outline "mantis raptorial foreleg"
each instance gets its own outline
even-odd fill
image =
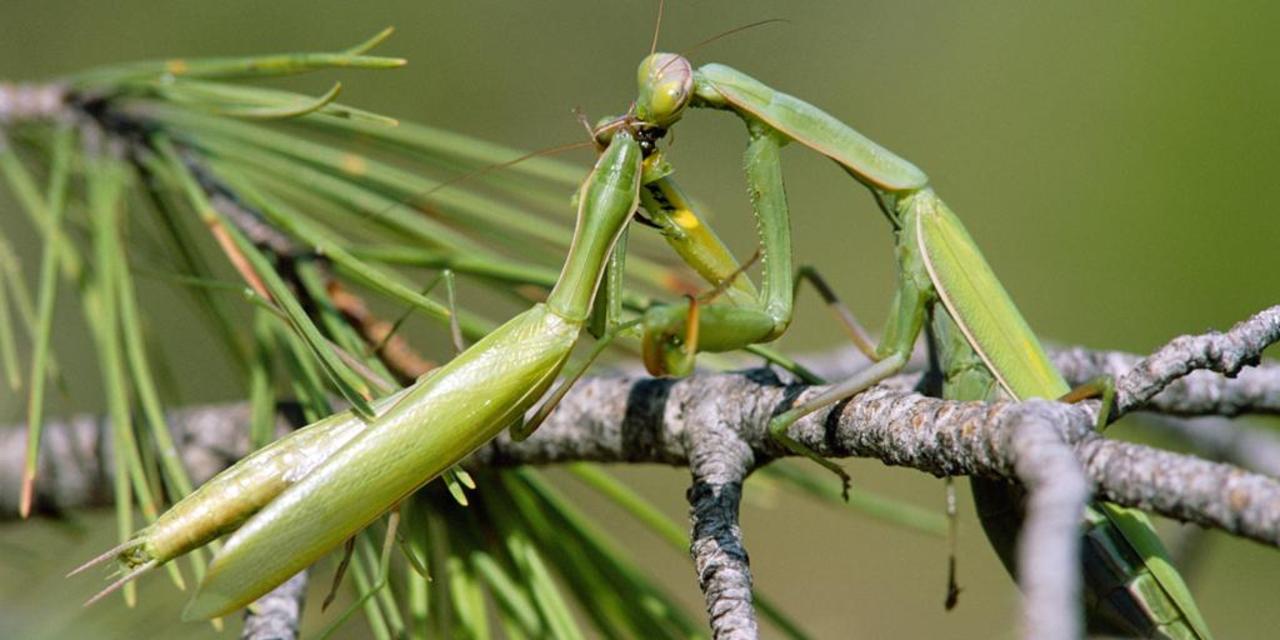
[[[763,285],[758,298],[733,257],[699,218],[668,177],[646,186],[642,202],[660,229],[664,229],[672,247],[706,279],[725,292],[726,301],[700,305],[666,305],[652,308],[645,314],[643,343],[645,365],[654,375],[686,375],[692,372],[697,351],[730,351],[773,340],[784,332],[792,319],[794,300],[794,277],[792,271],[789,222],[779,152],[786,140],[767,127],[751,128],[745,157],[746,179],[760,239]],[[850,484],[849,475],[839,466],[788,435],[776,418],[769,429],[772,436],[787,448],[818,463],[840,476],[846,497]]]
[[[778,155],[782,140],[766,130],[752,131],[745,158],[748,188],[759,225],[763,267],[761,291],[757,300],[751,300],[744,285],[726,284],[726,301],[700,306],[696,350],[717,352],[735,350],[751,344],[771,341],[784,332],[791,320],[793,296],[789,223]],[[694,369],[693,351],[686,346],[684,337],[688,332],[685,321],[690,310],[687,306],[658,306],[645,314],[644,354],[646,365],[654,375],[686,375]],[[719,287],[733,272],[724,273],[726,264],[724,256],[707,252],[708,257],[691,262],[699,273]],[[687,239],[690,246],[703,246],[696,235]],[[669,216],[668,212],[658,209],[654,215]]]
[[[744,271],[754,260],[741,264],[698,213],[672,178],[664,176],[644,184],[641,194],[649,225],[657,228],[680,258],[706,281],[715,287],[716,295],[725,305],[742,308],[747,314],[753,310],[764,319],[752,319],[749,323],[773,322],[764,308],[765,303],[752,280]],[[802,284],[807,282],[814,287],[860,351],[872,359],[875,347],[866,332],[815,269],[806,265],[796,270],[792,285],[793,295],[798,295]],[[648,313],[647,323],[652,333],[677,336],[686,331],[687,313],[656,307]],[[726,350],[737,349],[758,344],[740,340],[721,342]],[[794,305],[794,297],[792,305],[773,315],[789,318]],[[771,259],[765,255],[764,242],[755,255],[767,263]],[[666,373],[661,362],[653,367],[656,374]],[[662,345],[662,339],[649,339],[652,345]],[[693,351],[709,351],[705,344]],[[618,119],[603,121],[606,127]],[[775,264],[781,260],[776,255],[771,261]]]

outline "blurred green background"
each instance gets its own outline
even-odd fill
[[[1273,36],[1280,5],[1264,2],[879,3],[859,2],[674,2],[669,3],[660,47],[678,51],[732,27],[768,17],[788,20],[723,39],[693,53],[694,62],[724,62],[822,107],[919,165],[962,218],[1037,331],[1052,341],[1143,352],[1179,334],[1226,327],[1277,300],[1280,181],[1280,51]],[[143,58],[257,53],[343,47],[391,24],[400,31],[380,52],[407,57],[411,65],[396,72],[343,74],[344,102],[529,149],[546,148],[583,139],[570,110],[579,106],[594,118],[623,110],[634,95],[634,66],[649,47],[656,2],[616,2],[157,3],[132,1],[7,3],[0,12],[0,80],[40,79],[98,64]],[[743,523],[757,586],[768,591],[818,637],[1014,637],[1016,592],[991,553],[970,511],[964,511],[960,567],[963,592],[958,610],[943,612],[945,545],[782,494],[750,490]],[[37,523],[0,526],[0,637],[173,637],[210,633],[207,625],[178,625],[178,606],[163,577],[145,581],[143,609],[125,615],[117,599],[83,611],[78,604],[99,586],[92,580],[63,581],[62,572],[110,543],[108,519],[90,515],[73,527]],[[889,231],[864,191],[834,166],[796,148],[785,153],[799,262],[818,265],[864,321],[879,326],[893,286]],[[1213,535],[1193,582],[1205,614],[1222,638],[1266,636],[1280,621],[1273,594],[1280,581],[1280,553]],[[686,188],[703,200],[740,256],[750,255],[753,240],[741,172],[742,126],[731,118],[699,112],[680,126],[670,155]],[[611,523],[625,545],[696,610],[702,609],[689,563],[566,481],[564,487]],[[218,355],[183,340],[185,323],[175,321],[169,352],[174,362],[201,365],[177,372],[191,401],[235,399],[241,388]],[[850,461],[858,485],[941,508],[942,483],[917,473]],[[811,296],[805,296],[784,348],[799,352],[839,344],[839,333]],[[686,472],[656,468],[619,471],[672,514],[683,518]],[[68,323],[55,345],[68,368],[93,371],[74,310],[63,305]],[[54,398],[54,413],[99,409],[95,374],[85,373],[70,400]],[[20,422],[21,400],[0,395],[0,422]],[[5,232],[26,238],[9,202],[0,196]],[[318,94],[333,77],[325,75],[295,84]]]

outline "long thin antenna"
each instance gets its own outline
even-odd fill
[[[789,23],[789,20],[781,18],[770,18],[739,26],[720,33],[704,40],[681,52],[680,57],[672,57],[661,67],[653,73],[655,76],[664,71],[669,66],[677,61],[681,58],[688,58],[696,51],[705,46],[715,42],[725,37],[732,35],[754,28],[774,23]]]
[[[431,188],[409,196],[397,204],[404,204],[427,197],[443,189],[471,180],[481,177],[496,170],[504,169],[533,158],[553,155],[576,149],[585,148],[594,144],[579,142],[565,144],[533,151],[522,155],[514,159],[482,167],[444,181]]]
[[[663,16],[665,5],[665,0],[660,0],[656,23],[652,39],[650,51],[650,55],[655,54],[660,31],[663,21]]]
[[[781,18],[769,18],[736,27],[713,36],[694,45],[682,53],[687,57],[690,54],[704,46],[708,45],[727,36],[754,28],[775,23],[789,23],[789,20]]]

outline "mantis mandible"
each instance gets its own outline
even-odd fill
[[[628,131],[614,136],[581,189],[574,238],[561,275],[547,299],[511,319],[442,367],[431,372],[408,389],[377,404],[377,418],[367,426],[348,413],[325,419],[267,448],[223,473],[176,505],[131,540],[89,564],[115,556],[129,572],[107,591],[228,531],[236,530],[214,559],[183,616],[189,619],[219,617],[246,605],[343,542],[400,501],[519,419],[551,386],[592,315],[593,299],[611,263],[610,257],[636,206],[643,165],[639,145]]]
[[[945,392],[954,398],[983,399],[1000,390],[1014,398],[1062,398],[1073,391],[1055,368],[958,218],[933,192],[923,171],[814,106],[723,65],[709,64],[695,70],[687,59],[674,53],[651,53],[638,67],[639,95],[628,114],[600,126],[601,136],[624,124],[654,145],[692,107],[729,111],[744,121],[748,129],[747,173],[767,267],[765,304],[746,310],[726,305],[699,310],[657,309],[646,316],[646,363],[657,372],[684,373],[697,349],[722,350],[776,337],[790,320],[790,275],[777,267],[789,264],[789,238],[777,149],[793,140],[831,159],[870,190],[894,229],[899,283],[881,341],[873,349],[857,330],[855,342],[874,363],[824,394],[774,417],[769,431],[793,449],[817,459],[784,434],[801,417],[861,391],[903,369],[928,318],[945,346],[944,371],[951,381]],[[1087,563],[1110,570],[1086,574],[1086,581],[1096,603],[1091,618],[1096,626],[1131,633],[1207,638],[1210,634],[1186,586],[1170,561],[1151,524],[1141,512],[1098,502],[1088,507]],[[718,256],[714,234],[680,236],[688,246],[671,243],[692,264],[694,256]],[[695,229],[700,223],[688,208],[652,206],[653,197],[646,199],[648,212],[672,211],[667,229]],[[1008,496],[979,485],[976,496],[992,503],[979,506],[982,515],[1009,511]],[[737,271],[736,262],[722,256],[707,261],[699,273],[714,281]],[[989,535],[1003,557],[1011,557],[1012,536]],[[983,522],[996,532],[1009,523],[989,519]],[[1104,405],[1098,426],[1105,425],[1107,409]]]

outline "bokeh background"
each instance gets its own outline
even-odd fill
[[[668,7],[660,47],[680,52],[721,31],[768,17],[788,20],[725,38],[692,53],[695,62],[725,62],[831,112],[923,168],[963,219],[1037,332],[1057,342],[1144,352],[1181,333],[1225,327],[1278,300],[1280,265],[1280,78],[1274,32],[1280,5],[1266,2],[877,3],[863,2],[673,2]],[[634,94],[634,66],[649,47],[657,3],[434,1],[361,3],[123,2],[5,3],[0,9],[0,79],[40,79],[97,64],[144,58],[254,53],[343,47],[391,24],[400,31],[380,52],[407,57],[411,65],[395,72],[342,74],[345,102],[532,150],[581,140],[571,109],[578,106],[594,117],[622,111]],[[989,550],[966,502],[962,523],[960,607],[942,611],[946,550],[942,541],[902,532],[841,510],[765,490],[750,492],[743,519],[757,583],[818,637],[1013,638],[1017,593]],[[179,602],[163,577],[146,581],[142,608],[126,613],[116,599],[84,611],[78,604],[99,586],[94,580],[63,581],[65,570],[111,543],[109,518],[87,513],[72,523],[0,524],[0,635],[7,637],[213,637],[208,625],[178,623]],[[820,267],[858,314],[877,327],[886,313],[893,280],[888,229],[864,192],[833,165],[794,147],[785,154],[798,261]],[[1201,606],[1221,638],[1260,637],[1275,633],[1280,553],[1214,534],[1192,576]],[[740,256],[751,254],[753,237],[741,175],[742,125],[723,115],[698,113],[685,120],[670,156],[684,185],[705,203]],[[701,601],[689,562],[566,480],[563,486],[603,519],[637,558],[697,612]],[[190,401],[235,399],[242,389],[218,355],[182,334],[188,324],[175,319],[167,348]],[[941,508],[942,483],[914,472],[853,460],[847,464],[859,486]],[[632,467],[618,472],[676,517],[684,517],[685,471]],[[805,297],[784,348],[805,352],[840,344],[839,333],[811,296]],[[68,368],[94,372],[72,305],[63,305],[68,321],[56,345]],[[100,408],[95,375],[86,373],[70,398],[54,398],[54,414]],[[0,227],[15,238],[31,238],[2,194]],[[0,423],[21,421],[21,399],[0,394]],[[294,83],[315,93],[327,87],[327,75]],[[345,631],[358,638],[365,630],[355,621]]]

